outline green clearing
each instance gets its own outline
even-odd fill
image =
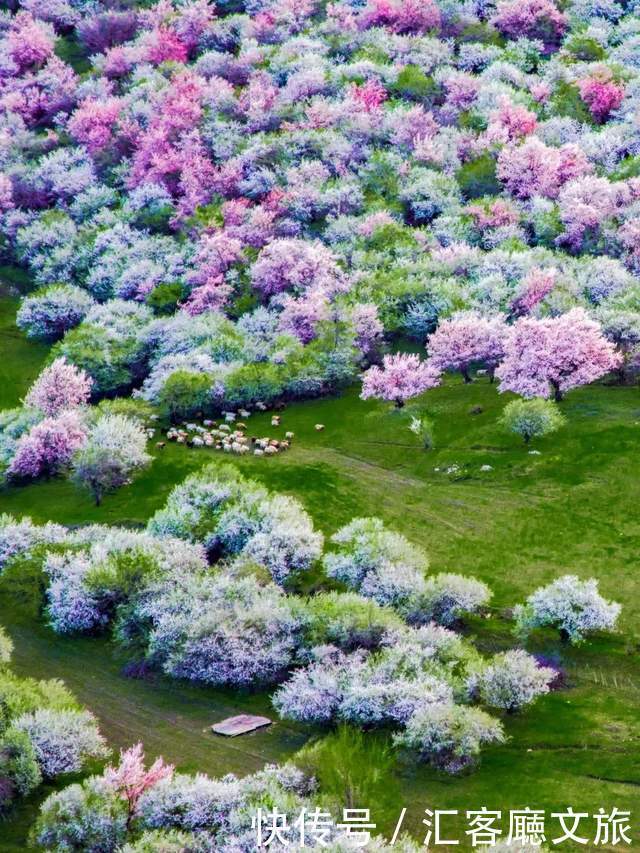
[[[386,405],[359,401],[356,388],[340,398],[297,404],[284,410],[281,428],[270,428],[270,415],[253,416],[249,422],[252,435],[297,433],[290,452],[276,458],[230,458],[215,451],[172,445],[158,452],[152,468],[132,486],[106,498],[100,509],[62,479],[0,492],[0,511],[73,525],[96,521],[140,525],[162,504],[173,485],[207,461],[232,462],[270,487],[298,496],[327,535],[355,515],[374,514],[427,549],[433,570],[473,574],[489,583],[495,594],[491,618],[468,626],[482,648],[493,651],[511,643],[506,610],[538,586],[564,572],[600,578],[602,593],[623,603],[622,632],[576,649],[562,647],[552,635],[538,636],[529,648],[552,658],[567,670],[568,688],[543,698],[530,712],[504,720],[511,739],[504,747],[487,750],[478,770],[456,779],[398,761],[391,804],[386,796],[381,830],[406,806],[408,827],[419,833],[424,809],[503,809],[530,807],[555,812],[570,806],[593,814],[600,807],[636,810],[640,801],[640,592],[635,578],[640,529],[637,509],[640,497],[640,395],[638,388],[598,385],[573,392],[562,405],[569,426],[531,446],[541,454],[531,456],[517,438],[504,435],[495,423],[507,399],[481,378],[468,387],[455,376],[418,402],[435,422],[436,450],[424,452],[408,428],[408,416],[391,412]],[[217,718],[242,710],[270,713],[268,695],[216,691],[164,680],[130,680],[121,675],[122,662],[106,639],[59,639],[39,621],[34,590],[9,576],[0,585],[0,619],[16,641],[15,664],[19,674],[62,678],[98,716],[114,748],[143,739],[149,757],[160,753],[186,770],[251,772],[265,762],[286,759],[321,732],[281,723],[236,741],[218,739],[203,730]],[[1,405],[15,405],[46,355],[46,348],[28,343],[13,327],[14,302],[6,300],[0,323]],[[359,747],[352,755],[344,751],[345,772],[331,779],[338,802],[346,775],[350,786],[369,791],[372,768]],[[37,802],[28,802],[0,830],[0,851],[26,850],[24,839]],[[464,821],[451,818],[450,836],[464,838]],[[371,738],[372,757],[379,753],[379,740]],[[548,836],[557,835],[558,822],[551,822]],[[376,820],[376,801],[358,803],[370,807]]]

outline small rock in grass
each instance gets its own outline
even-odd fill
[[[231,717],[211,726],[211,730],[215,733],[230,737],[234,737],[251,732],[257,729],[270,725],[272,721],[266,717],[243,714],[237,716]]]

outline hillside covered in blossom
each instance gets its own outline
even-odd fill
[[[632,570],[637,541],[637,437],[640,360],[640,6],[633,0],[11,0],[0,4],[0,362],[0,584],[0,658],[0,808],[13,849],[107,853],[254,853],[277,812],[292,816],[268,850],[302,849],[296,813],[378,806],[382,817],[364,846],[337,822],[305,840],[311,849],[418,852],[424,846],[424,809],[452,807],[463,850],[472,845],[463,818],[473,808],[503,809],[508,822],[494,849],[545,849],[552,832],[512,838],[508,809],[585,807],[589,844],[630,843],[597,809],[628,811],[637,777],[638,597]],[[273,727],[222,746],[210,731],[213,710],[268,714]]]

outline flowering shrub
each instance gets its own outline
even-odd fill
[[[524,636],[537,627],[552,626],[559,630],[562,638],[573,643],[581,643],[589,633],[600,630],[614,630],[621,608],[621,604],[606,601],[598,592],[598,583],[594,578],[583,581],[572,575],[566,575],[558,579],[546,587],[540,588],[528,598],[526,604],[517,606],[514,612],[517,631]]]
[[[440,625],[449,626],[453,625],[466,615],[475,613],[489,602],[492,594],[487,585],[476,579],[454,574],[443,573],[427,578],[423,592],[418,595],[410,616],[411,621],[428,622],[432,621]]]
[[[24,299],[19,309],[16,321],[19,328],[23,329],[29,337],[50,341],[59,339],[69,330],[78,325],[85,317],[94,302],[90,295],[81,289],[70,285],[59,285],[47,288],[43,291]]]
[[[331,537],[331,542],[339,547],[337,552],[325,554],[324,564],[327,574],[368,598],[372,598],[382,605],[389,605],[402,611],[411,606],[413,599],[425,590],[424,576],[428,567],[428,557],[399,534],[386,530],[379,518],[362,518],[353,520]]]
[[[420,757],[452,773],[459,772],[471,764],[476,760],[482,746],[486,744],[504,742],[505,738],[501,723],[479,709],[444,703],[437,703],[425,707],[412,716],[407,724],[406,730],[396,735],[395,739],[397,744],[417,753]]]
[[[214,466],[190,477],[172,491],[165,507],[157,512],[148,523],[148,529],[152,534],[178,536],[193,541],[200,541],[213,553],[226,556],[241,555],[265,566],[276,582],[281,583],[293,572],[308,570],[321,555],[323,536],[314,529],[310,518],[297,501],[285,496],[272,496],[256,483],[239,476],[233,467],[218,469]]]
[[[94,716],[87,711],[59,711],[43,709],[20,716],[13,724],[17,730],[26,732],[35,749],[36,759],[45,778],[53,778],[61,774],[79,771],[88,759],[105,757],[108,753],[104,739],[99,733]]]
[[[100,417],[89,430],[84,446],[75,453],[72,462],[72,477],[74,481],[88,489],[94,497],[96,505],[100,505],[103,494],[116,489],[130,482],[133,476],[150,463],[151,457],[146,452],[147,435],[143,427],[137,422],[119,414],[108,414]]]
[[[183,579],[181,583],[142,600],[133,619],[150,625],[147,654],[150,660],[161,665],[169,675],[217,685],[237,685],[268,684],[278,680],[292,662],[299,622],[278,587],[273,584],[262,586],[252,577],[238,578],[227,575],[214,576],[203,574]]]
[[[525,0],[525,2],[515,2],[515,0],[500,0],[496,8],[496,13],[493,18],[493,22],[500,31],[511,38],[527,37],[531,39],[539,39],[549,45],[557,44],[564,32],[567,25],[567,18],[557,7],[552,0]]]
[[[535,658],[522,650],[512,650],[496,655],[488,666],[477,675],[473,675],[469,681],[470,691],[478,694],[483,704],[511,712],[517,711],[549,691],[549,686],[556,676],[556,670],[539,665]]]
[[[13,458],[8,470],[8,475],[19,478],[35,478],[43,475],[50,476],[58,472],[69,464],[75,452],[85,444],[87,435],[85,426],[79,415],[73,411],[67,411],[56,417],[49,417],[36,424],[18,440]]]

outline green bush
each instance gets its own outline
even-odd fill
[[[504,429],[522,436],[526,445],[535,437],[540,437],[555,431],[565,424],[566,419],[558,410],[556,404],[549,400],[538,398],[528,400],[514,400],[505,407],[501,420]]]
[[[432,77],[426,75],[417,65],[406,65],[401,71],[396,80],[390,87],[392,93],[411,100],[434,102],[440,90],[438,85]]]
[[[496,163],[494,159],[488,152],[476,159],[468,162],[457,171],[456,176],[462,195],[469,200],[497,194],[501,191],[501,186],[496,177]]]
[[[224,395],[226,404],[232,406],[251,404],[257,401],[272,402],[282,394],[283,386],[280,369],[275,365],[267,363],[256,363],[242,366],[231,372],[224,380],[225,391]]]
[[[393,611],[355,593],[328,592],[315,595],[306,602],[303,614],[303,632],[306,644],[311,646],[328,644],[335,645],[348,652],[358,647],[373,648],[377,647],[385,631],[403,626],[402,620]]]
[[[557,85],[553,95],[549,103],[550,112],[554,115],[572,118],[581,123],[590,125],[594,125],[594,120],[589,110],[581,98],[577,86],[561,81]]]
[[[564,46],[577,60],[588,62],[594,62],[602,60],[606,54],[604,49],[601,44],[594,39],[583,33],[581,34],[576,34],[567,41]]]
[[[191,416],[200,411],[207,409],[211,404],[212,380],[209,375],[186,370],[176,370],[166,380],[159,395],[159,404],[164,413],[172,420],[177,420]]]
[[[145,303],[159,315],[169,315],[174,313],[179,303],[184,297],[184,286],[179,282],[172,282],[160,284],[151,291],[146,298]]]
[[[10,728],[0,739],[0,813],[6,811],[17,796],[26,796],[42,782],[42,775],[36,757],[35,750],[29,736],[26,732]]]

